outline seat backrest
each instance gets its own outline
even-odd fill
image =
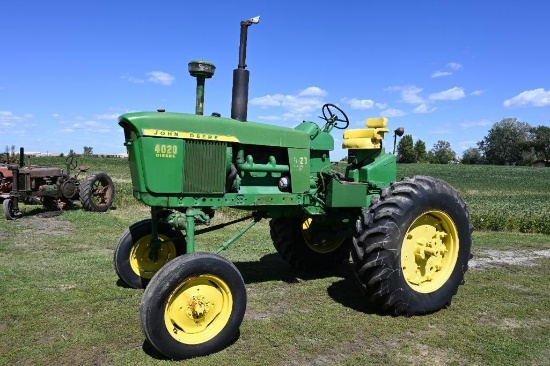
[[[376,118],[368,118],[366,122],[366,126],[369,128],[385,128],[387,124],[387,118],[383,117],[378,117]]]

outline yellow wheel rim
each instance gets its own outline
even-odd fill
[[[330,253],[334,251],[339,248],[342,243],[344,242],[345,238],[333,238],[326,240],[320,240],[315,241],[313,233],[312,226],[313,219],[310,217],[304,217],[302,224],[302,234],[305,242],[308,247],[312,250],[317,253],[323,254]]]
[[[431,293],[442,287],[449,279],[457,262],[459,247],[458,231],[452,219],[443,211],[433,210],[425,213],[418,217],[408,229],[404,239],[401,251],[401,266],[403,274],[409,286],[416,291],[422,293]]]
[[[198,344],[203,343],[213,338],[222,331],[228,322],[232,311],[233,301],[232,294],[227,284],[221,278],[206,274],[191,278],[185,281],[169,295],[164,317],[166,328],[172,337],[183,344]]]
[[[153,261],[149,259],[149,245],[152,235],[147,235],[139,239],[134,245],[130,253],[130,265],[135,274],[143,278],[151,279],[156,272],[169,261],[173,259],[177,256],[176,248],[174,242],[169,240],[167,236],[158,234],[161,244],[158,254],[158,261]]]

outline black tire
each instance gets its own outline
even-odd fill
[[[342,265],[345,261],[349,261],[350,250],[352,243],[352,238],[347,238],[322,240],[319,244],[312,239],[311,234],[306,235],[307,231],[304,227],[309,217],[285,217],[275,218],[270,221],[270,233],[275,248],[287,263],[298,269],[305,270],[331,269]],[[309,236],[308,240],[305,236]]]
[[[83,208],[89,211],[100,212],[106,212],[111,206],[114,200],[115,194],[115,188],[111,178],[105,172],[93,172],[84,179],[79,188],[79,198],[82,204]]]
[[[115,270],[118,276],[124,283],[133,288],[145,288],[156,272],[169,261],[186,252],[186,241],[184,236],[181,232],[166,222],[160,221],[158,225],[158,231],[159,237],[162,241],[158,260],[153,262],[148,257],[150,240],[152,229],[151,219],[147,219],[136,223],[129,227],[122,235],[119,239],[115,247],[113,261]]]
[[[51,210],[52,210],[56,200],[53,197],[49,196],[43,196],[41,199],[42,204],[46,209]],[[56,207],[54,208],[57,208],[57,204]]]
[[[236,335],[245,313],[247,300],[245,284],[241,275],[235,266],[225,258],[209,253],[193,253],[181,256],[170,262],[155,275],[144,292],[140,306],[141,325],[146,338],[153,347],[162,354],[172,359],[183,359],[206,355],[223,349]]]
[[[411,179],[407,178],[391,185],[390,189],[384,189],[379,199],[375,199],[369,209],[365,211],[364,222],[358,222],[359,233],[354,240],[352,255],[356,277],[371,302],[379,308],[393,315],[413,315],[433,312],[450,305],[451,300],[464,280],[464,275],[468,268],[468,263],[472,241],[471,234],[473,230],[466,204],[455,189],[446,182],[431,177],[417,176]]]
[[[13,205],[12,200],[8,198],[3,201],[3,209],[5,216],[7,220],[14,220],[16,217],[16,213],[13,207]]]

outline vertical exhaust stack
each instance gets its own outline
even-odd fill
[[[232,105],[231,110],[231,118],[238,120],[243,122],[247,120],[248,96],[249,84],[249,72],[246,68],[246,58],[247,36],[248,26],[259,23],[260,17],[258,16],[241,22],[239,54],[239,61],[238,68],[233,71]]]
[[[24,148],[22,147],[20,147],[19,161],[19,165],[21,168],[24,167]]]

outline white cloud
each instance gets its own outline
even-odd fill
[[[451,74],[453,73],[446,71],[437,71],[433,73],[432,73],[431,77],[434,78],[442,77],[447,76],[453,75]]]
[[[280,118],[282,120],[298,120],[310,116],[314,111],[319,109],[323,105],[323,101],[320,97],[327,95],[328,93],[324,90],[317,87],[309,87],[293,95],[281,95],[283,94],[268,95],[251,99],[249,102],[250,105],[258,106],[263,109],[278,107],[283,108],[286,112],[283,113]],[[272,121],[277,116],[268,116]]]
[[[431,113],[433,112],[438,108],[434,107],[430,107],[426,104],[421,104],[413,110],[413,113],[422,114],[427,113]]]
[[[147,79],[149,82],[156,83],[167,86],[172,84],[175,79],[174,76],[171,75],[165,72],[159,71],[152,71],[145,74],[150,77]]]
[[[30,114],[25,114],[22,116],[17,115],[10,111],[0,111],[0,127],[10,127],[17,126],[15,125],[29,119],[31,119],[34,117]]]
[[[101,120],[117,120],[120,115],[121,114],[116,113],[112,113],[110,114],[106,114],[96,115],[96,119]]]
[[[128,76],[126,75],[121,77],[122,79],[127,80],[134,83],[145,83],[147,82],[159,84],[167,86],[171,85],[175,81],[175,77],[168,73],[161,71],[152,71],[144,74],[149,78],[144,79],[142,78],[136,78],[132,76]]]
[[[455,131],[450,129],[440,128],[441,129],[431,130],[430,129],[430,134],[446,135],[449,134],[455,134]]]
[[[145,83],[145,81],[144,79],[140,79],[130,76],[122,76],[121,78],[125,80],[127,80],[134,83]]]
[[[462,68],[462,65],[458,63],[452,62],[448,62],[450,63],[447,63],[446,67],[453,70],[458,70]]]
[[[550,92],[542,88],[537,89],[525,91],[521,93],[510,99],[505,100],[503,104],[506,107],[516,107],[532,105],[531,106],[539,107],[550,106]]]
[[[112,132],[112,127],[101,122],[94,121],[90,120],[84,120],[86,121],[68,122],[61,122],[62,124],[67,126],[61,129],[60,132],[67,134],[79,131],[79,133],[85,132],[90,133],[108,133]]]
[[[492,124],[493,123],[487,120],[480,120],[482,121],[468,122],[463,122],[459,124],[459,126],[465,128],[478,127],[482,127],[487,126]]]
[[[418,95],[423,89],[419,88],[415,86],[410,86],[403,88],[401,91],[401,96],[404,102],[408,103],[409,104],[423,104],[424,102],[423,98]]]
[[[406,113],[400,110],[395,109],[391,108],[393,109],[388,109],[381,112],[380,115],[383,117],[398,117],[405,116],[406,114]]]
[[[481,95],[484,92],[481,90],[476,90],[472,92],[471,91],[470,95],[475,96]]]
[[[387,106],[387,104],[385,103],[375,103],[375,106],[380,109],[385,109]]]
[[[454,87],[452,88],[441,92],[430,94],[429,99],[432,100],[458,100],[464,98],[465,94],[463,89],[458,87]]]
[[[431,77],[434,78],[449,76],[453,74],[453,72],[449,71],[434,71],[436,72],[432,73]],[[450,62],[446,64],[445,68],[454,71],[456,71],[462,68],[462,65],[458,63],[454,62]]]
[[[417,87],[413,85],[408,86],[395,86],[386,88],[383,90],[390,91],[399,91],[403,102],[410,104],[421,104],[425,103],[423,98],[418,95],[423,89]]]
[[[282,120],[283,118],[279,116],[267,115],[269,116],[258,116],[258,118],[262,120],[273,121]]]
[[[344,97],[341,101],[345,103],[349,104],[352,109],[358,109],[360,110],[369,109],[375,106],[375,102],[373,100],[369,99],[361,99],[353,98],[349,99]]]
[[[309,87],[303,90],[298,93],[299,96],[326,96],[327,94],[327,92],[318,87],[314,86],[310,87]]]
[[[280,94],[277,94],[273,95],[268,95],[251,99],[249,102],[251,105],[255,105],[265,109],[265,108],[281,106],[283,100],[285,96]]]

